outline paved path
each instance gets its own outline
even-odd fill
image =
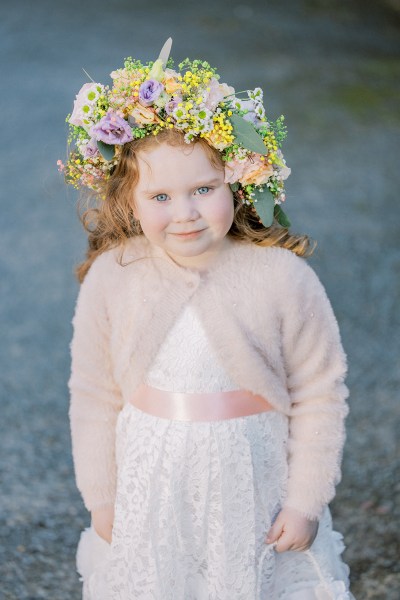
[[[0,4],[1,123],[3,128],[0,166],[3,172],[1,192],[0,283],[1,436],[0,597],[10,600],[79,600],[81,591],[74,569],[74,553],[80,529],[89,521],[74,486],[67,416],[70,324],[77,288],[72,275],[73,265],[81,258],[86,241],[75,216],[75,194],[66,190],[56,171],[56,159],[65,157],[64,117],[71,110],[73,96],[85,81],[82,66],[97,80],[107,82],[109,73],[128,54],[151,60],[169,35],[173,35],[175,58],[203,56],[218,67],[223,79],[239,89],[262,84],[271,116],[285,113],[290,134],[284,152],[293,171],[288,183],[287,211],[297,231],[309,233],[320,242],[311,262],[326,286],[338,318],[349,359],[351,400],[343,479],[332,507],[336,525],[345,535],[354,592],[359,599],[396,600],[400,588],[398,534],[395,523],[399,521],[398,447],[399,416],[399,187],[398,139],[400,128],[398,107],[400,71],[398,35],[399,21],[395,14],[375,3],[313,0],[228,2],[170,3],[153,0],[151,15],[142,3],[131,0],[96,0],[63,2],[17,0]]]

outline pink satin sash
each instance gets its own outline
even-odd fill
[[[137,388],[130,401],[135,407],[154,416],[179,421],[207,421],[228,419],[242,417],[267,411],[274,410],[274,407],[267,402],[264,397],[245,390],[236,390],[212,393],[178,393],[166,391],[142,384]]]

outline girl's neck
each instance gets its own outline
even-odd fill
[[[178,266],[202,272],[206,272],[221,256],[224,253],[232,246],[233,240],[230,236],[226,235],[216,247],[211,250],[196,256],[179,256],[168,253],[164,250],[163,252]]]

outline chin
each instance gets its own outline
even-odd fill
[[[185,249],[171,249],[171,253],[175,254],[176,256],[187,257],[193,257],[201,255],[207,252],[208,248],[204,249],[200,248],[194,248],[190,249],[189,248]]]

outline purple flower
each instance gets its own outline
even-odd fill
[[[103,142],[110,145],[116,144],[117,145],[122,145],[132,140],[133,138],[130,125],[125,120],[114,113],[109,111],[97,124],[92,127],[90,133],[95,140]]]
[[[176,107],[177,109],[178,104],[182,102],[182,98],[180,96],[176,96],[168,102],[167,102],[165,106],[165,110],[168,115],[171,115],[175,109]]]
[[[92,137],[84,147],[83,150],[83,156],[86,160],[86,158],[90,158],[98,154],[98,149],[96,141],[97,140],[93,138]]]
[[[154,79],[149,79],[142,83],[139,89],[139,99],[140,103],[144,106],[150,106],[160,95],[164,88],[163,84]]]

